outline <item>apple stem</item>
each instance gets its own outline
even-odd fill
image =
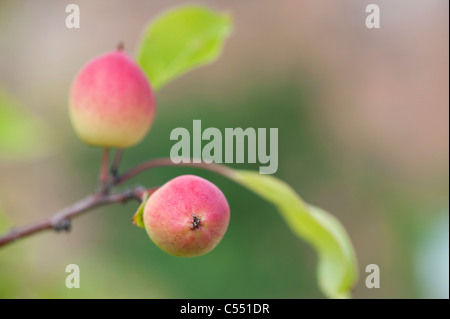
[[[118,174],[119,166],[123,156],[124,150],[122,149],[117,149],[115,153],[115,154],[111,168],[110,172],[114,179],[115,178],[119,175]]]
[[[109,162],[109,149],[107,148],[103,148],[102,154],[102,158],[101,163],[99,181],[100,181],[100,185],[105,191],[106,189],[106,187],[105,186],[109,178],[108,168]]]

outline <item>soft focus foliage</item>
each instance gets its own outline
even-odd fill
[[[42,155],[48,150],[49,142],[49,136],[45,129],[43,122],[28,112],[16,101],[0,89],[0,160],[13,160],[28,159]]]
[[[217,13],[204,7],[198,6],[184,6],[169,11],[156,18],[146,30],[139,48],[138,61],[148,76],[153,88],[157,90],[172,80],[191,69],[206,63],[214,61],[220,54],[225,38],[229,35],[231,28],[231,19],[229,15]]]
[[[321,209],[307,204],[284,182],[271,176],[261,175],[255,172],[236,170],[235,180],[256,193],[276,206],[286,222],[296,235],[310,243],[317,251],[319,255],[318,275],[321,288],[326,296],[333,298],[348,298],[357,278],[357,270],[356,259],[351,242],[344,228],[335,217]]]

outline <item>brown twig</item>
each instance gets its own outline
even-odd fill
[[[119,185],[125,182],[139,174],[143,172],[152,168],[161,167],[175,166],[184,167],[192,167],[199,168],[211,171],[223,176],[230,177],[234,174],[232,170],[225,166],[219,164],[197,163],[191,163],[192,160],[186,159],[179,163],[175,163],[169,158],[157,158],[142,163],[136,166],[114,180],[113,185]]]
[[[114,179],[115,178],[118,176],[118,171],[123,155],[124,150],[122,149],[117,149],[115,153],[112,165],[110,171]]]
[[[109,150],[108,148],[104,148],[102,152],[102,158],[101,163],[99,181],[102,188],[107,182],[109,177],[108,165],[109,167]]]
[[[98,192],[83,199],[68,207],[61,210],[54,215],[40,221],[21,228],[13,229],[0,237],[0,247],[12,242],[20,238],[23,238],[44,230],[66,231],[70,231],[71,220],[85,212],[104,205],[115,203],[124,203],[132,199],[141,200],[143,194],[146,190],[141,187],[136,187],[136,188],[119,193],[111,194],[106,194],[102,192]]]
[[[31,235],[45,230],[66,231],[70,231],[71,221],[73,218],[93,209],[102,206],[115,203],[124,203],[132,199],[142,200],[144,192],[153,192],[155,188],[148,190],[142,187],[138,187],[118,193],[110,193],[112,187],[119,185],[129,180],[139,174],[152,168],[167,166],[195,167],[205,169],[229,177],[233,176],[233,171],[226,167],[218,164],[196,163],[192,163],[188,160],[185,160],[180,163],[174,163],[170,158],[160,158],[147,161],[136,166],[120,176],[112,176],[112,181],[108,171],[109,153],[109,149],[103,149],[102,162],[100,172],[100,189],[93,194],[61,210],[54,215],[42,220],[20,228],[13,229],[3,235],[0,235],[0,247],[4,246],[18,239],[27,237]],[[119,157],[117,164],[120,160]]]

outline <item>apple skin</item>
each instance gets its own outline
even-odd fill
[[[149,82],[144,73],[134,61],[125,53],[121,49],[102,55],[88,62],[76,76],[72,84],[69,101],[69,111],[72,124],[79,138],[87,144],[104,147],[126,148],[134,145],[141,141],[151,127],[155,113],[155,99]]]
[[[149,198],[144,209],[144,222],[147,233],[154,243],[163,250],[172,255],[182,257],[191,257],[203,255],[215,248],[225,234],[229,223],[230,209],[225,196],[217,186],[205,179],[192,175],[182,175],[171,180],[158,189]]]

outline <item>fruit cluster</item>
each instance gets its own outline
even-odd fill
[[[120,47],[116,51],[99,56],[85,65],[75,78],[71,88],[69,104],[70,117],[75,131],[81,140],[88,144],[105,148],[127,148],[135,145],[142,140],[152,125],[156,108],[154,94],[145,74],[135,62]],[[156,190],[150,197],[145,205],[143,218],[146,230],[149,236],[157,246],[172,255],[189,257],[202,255],[210,251],[220,242],[228,227],[230,212],[228,203],[224,195],[217,186],[202,178],[191,175],[183,175],[171,180]]]

